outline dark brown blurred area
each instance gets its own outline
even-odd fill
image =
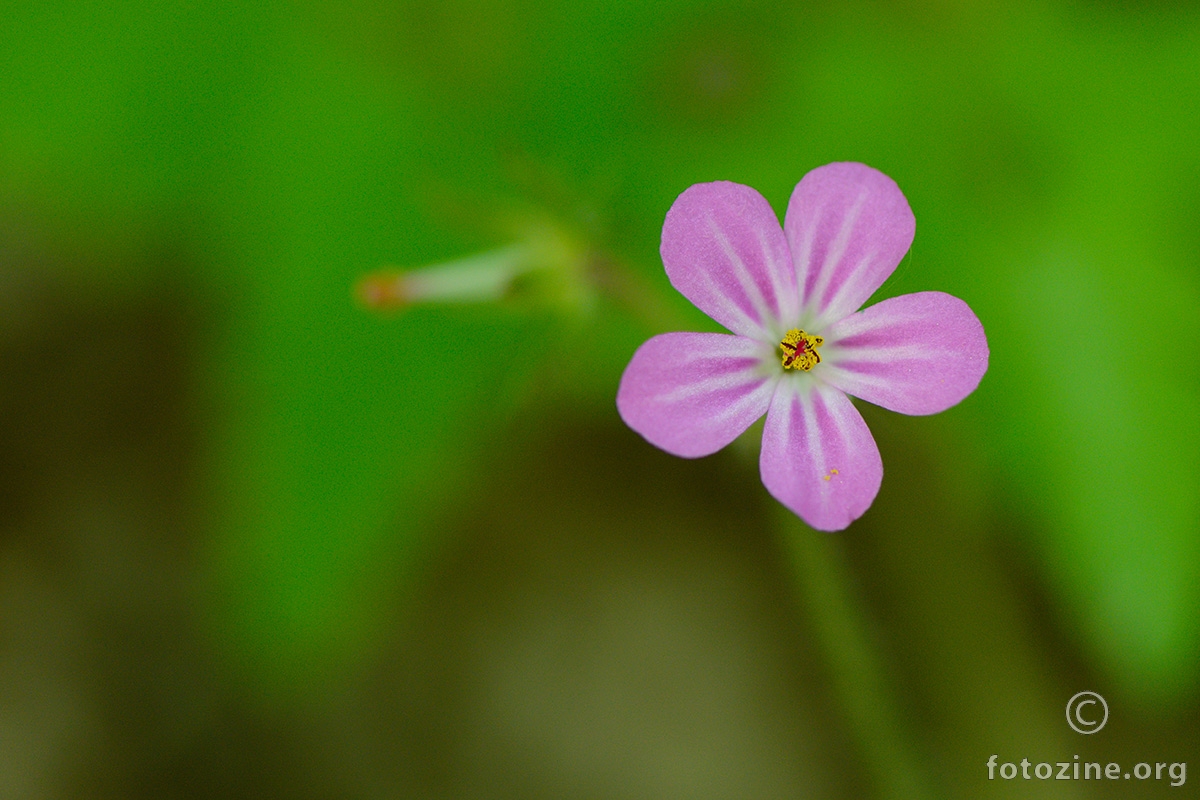
[[[358,731],[342,763],[349,776],[368,781],[362,796],[386,796],[385,787],[401,787],[400,796],[491,797],[857,797],[863,789],[862,771],[834,710],[825,669],[812,649],[813,637],[787,586],[786,567],[772,537],[750,453],[729,452],[711,459],[684,463],[648,446],[622,425],[529,414],[492,447],[485,491],[447,520],[446,539],[455,543],[404,619],[404,631],[361,686],[346,699],[349,729]]]
[[[106,264],[41,251],[9,229],[2,249],[5,317],[0,326],[0,627],[0,780],[5,798],[115,798],[312,796],[310,780],[298,778],[294,728],[253,710],[212,657],[203,637],[195,577],[200,539],[199,455],[204,415],[197,379],[197,361],[211,308],[178,276],[186,271],[179,258],[164,254],[136,266],[169,278],[129,288],[96,280]],[[117,274],[131,267],[126,263],[110,265]]]
[[[172,279],[124,287],[75,282],[70,258],[27,251],[9,257],[7,302],[15,308],[0,333],[0,519],[0,738],[5,798],[364,797],[735,796],[855,796],[857,768],[786,583],[747,450],[684,465],[644,444],[614,418],[604,422],[531,408],[486,446],[485,475],[439,523],[427,581],[395,605],[393,626],[376,659],[334,684],[330,696],[269,703],[223,659],[205,624],[203,470],[207,412],[200,367],[214,323],[212,302],[186,281],[184,259],[160,254],[143,268]]]

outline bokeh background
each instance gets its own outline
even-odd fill
[[[1166,2],[887,2],[427,0],[273,4],[42,1],[0,7],[0,798],[820,798],[1127,797],[1193,793],[1193,782],[988,780],[985,761],[1185,762],[1200,771],[1200,423],[1200,11]],[[912,419],[862,405],[884,457],[884,486],[870,511],[843,534],[816,534],[772,501],[758,481],[755,428],[720,455],[689,462],[658,452],[621,424],[613,403],[619,375],[639,343],[658,331],[717,329],[669,287],[656,252],[665,210],[689,184],[724,178],[756,186],[780,213],[803,173],[834,160],[864,161],[895,178],[918,219],[914,248],[876,298],[936,288],[965,298],[985,324],[991,368],[974,395],[941,416]],[[355,284],[378,269],[413,268],[529,242],[556,243],[536,279],[498,302],[380,311],[355,300]],[[1065,726],[1065,701],[1082,689],[1102,693],[1112,712],[1107,728],[1086,738]]]

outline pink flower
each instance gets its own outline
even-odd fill
[[[730,182],[699,183],[686,190],[671,207],[664,223],[661,252],[671,285],[733,334],[669,333],[653,337],[637,350],[622,377],[616,401],[623,420],[651,443],[674,455],[693,458],[716,453],[766,413],[760,460],[761,477],[768,492],[817,530],[843,530],[868,509],[880,488],[883,466],[875,440],[847,394],[907,415],[934,414],[957,404],[976,388],[987,368],[989,351],[981,323],[964,301],[939,291],[907,294],[858,310],[893,271],[912,244],[916,221],[904,196],[890,177],[859,163],[833,163],[808,172],[792,193],[782,231],[771,207],[755,189]]]

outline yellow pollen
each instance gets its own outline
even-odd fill
[[[817,350],[825,341],[821,336],[809,334],[802,330],[792,329],[787,332],[779,345],[783,352],[782,365],[785,369],[798,369],[806,371],[810,370],[817,364],[821,362],[821,358]]]

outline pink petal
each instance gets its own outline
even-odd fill
[[[982,324],[964,301],[942,292],[923,292],[890,298],[842,320],[825,331],[824,363],[820,365],[822,380],[856,397],[901,413],[919,415],[938,413],[960,402],[977,387],[988,366],[989,350]]]
[[[663,227],[661,255],[672,285],[705,313],[734,333],[755,338],[775,340],[784,332],[778,320],[794,318],[798,311],[798,299],[788,246],[775,212],[761,195],[750,187],[730,182],[695,184],[682,193],[669,210]]]
[[[882,481],[882,462],[875,442],[864,420],[843,392],[815,381],[780,383],[768,412],[760,457],[760,469],[764,485],[773,496],[814,528],[827,531],[844,529],[865,512],[875,498]]]
[[[810,171],[796,187],[790,199],[785,222],[786,236],[793,256],[803,311],[814,320],[813,326],[819,329],[856,311],[892,273],[910,247],[915,231],[915,220],[909,204],[895,183],[883,173],[859,163],[833,163]]]
[[[622,377],[617,396],[617,409],[626,424],[656,446],[674,455],[691,458],[708,455],[723,448],[766,412],[778,378],[778,370],[767,370],[772,352],[760,342],[742,337],[709,333],[670,333],[652,337],[637,350]]]

